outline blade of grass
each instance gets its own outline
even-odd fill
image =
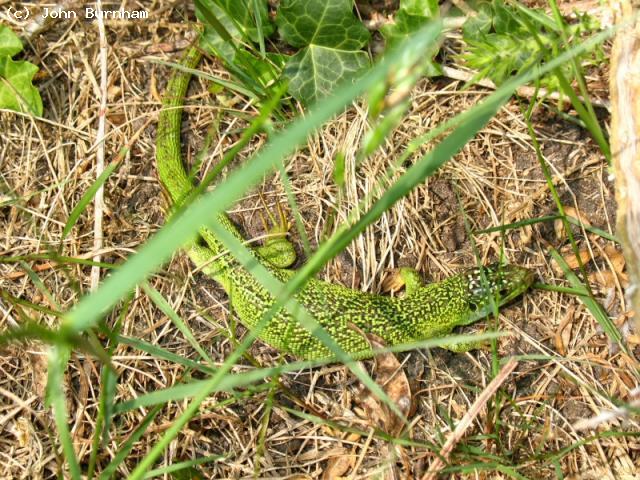
[[[62,249],[63,243],[66,238],[79,219],[82,214],[93,199],[100,187],[102,187],[111,174],[116,170],[121,163],[119,162],[111,162],[103,171],[82,196],[70,214],[68,219],[63,228],[60,240],[59,249]]]
[[[119,335],[115,338],[121,343],[145,352],[152,356],[168,361],[174,364],[183,365],[184,367],[211,374],[214,370],[190,359],[185,358],[181,356],[145,341],[140,339]]]
[[[227,375],[218,383],[211,386],[211,392],[223,391],[229,392],[235,389],[244,388],[256,382],[288,372],[294,372],[335,362],[335,358],[330,357],[324,360],[308,361],[297,361],[281,365],[252,370],[240,373]],[[209,385],[209,379],[193,381],[144,394],[132,399],[115,404],[114,413],[119,414],[135,409],[165,403],[171,401],[177,401],[196,396],[202,389]],[[376,353],[389,352],[397,352],[422,348],[431,348],[457,342],[463,343],[477,340],[482,341],[503,336],[503,334],[491,333],[468,335],[455,335],[394,346],[375,350]]]
[[[34,303],[27,300],[12,296],[7,290],[0,290],[0,295],[4,300],[13,305],[20,305],[36,311],[42,314],[47,315],[51,315],[59,318],[64,316],[63,313]]]
[[[22,261],[20,264],[32,282],[36,287],[48,301],[58,312],[62,309],[49,290],[44,284],[40,278],[29,266],[26,262]]]
[[[228,458],[224,455],[209,455],[211,456],[202,457],[190,460],[180,462],[169,465],[169,466],[151,470],[146,473],[143,478],[146,479],[160,477],[164,475],[195,466],[219,461]]]
[[[506,224],[479,230],[471,231],[474,235],[491,233],[498,232],[503,232],[509,230],[520,228],[526,226],[549,221],[553,221],[562,218],[558,215],[549,215],[546,216],[522,220],[517,222]]]
[[[62,265],[68,263],[89,266],[98,266],[104,268],[113,269],[119,267],[117,265],[101,262],[95,262],[91,260],[79,258],[58,255],[56,252],[50,252],[52,253],[40,254],[32,254],[17,256],[12,256],[0,257],[0,263],[19,263],[25,261],[33,261],[44,260],[57,263]]]
[[[518,228],[525,226],[549,221],[553,221],[564,218],[569,222],[591,233],[593,233],[612,242],[620,243],[617,237],[599,228],[583,224],[579,219],[568,215],[550,215],[546,216],[523,220],[516,222],[473,231],[474,234],[482,234],[505,231]]]
[[[68,427],[69,420],[67,414],[67,409],[65,396],[63,388],[64,382],[64,372],[71,350],[67,347],[56,346],[51,348],[49,352],[48,370],[47,391],[47,405],[53,409],[54,419],[58,433],[58,439],[62,447],[64,455],[69,467],[69,472],[73,480],[81,480],[82,478],[80,466],[75,451],[71,434]]]
[[[141,438],[163,407],[161,404],[155,407],[148,413],[140,424],[124,443],[110,462],[101,473],[99,477],[100,480],[107,480],[113,477],[116,472],[119,465],[126,460],[127,457],[136,442]]]
[[[15,328],[10,328],[5,330],[0,333],[0,347],[15,342],[30,340],[38,340],[50,345],[55,345],[66,346],[71,342],[67,339],[61,337],[59,332],[42,326],[37,322],[32,320]]]
[[[184,336],[191,346],[198,352],[202,359],[212,367],[214,367],[215,363],[205,350],[200,345],[187,325],[160,293],[146,282],[145,281],[142,285],[143,290],[158,308],[166,315],[170,318],[172,322]]]
[[[561,268],[565,276],[574,289],[584,292],[584,294],[578,297],[580,300],[591,313],[612,342],[617,343],[623,351],[627,351],[626,345],[622,341],[622,337],[620,333],[601,305],[594,299],[590,291],[586,289],[584,284],[573,272],[564,259],[553,247],[549,247],[549,252],[553,258]]]
[[[153,57],[150,62],[170,67],[182,71],[186,72],[214,83],[253,100],[258,100],[259,98],[256,93],[244,87],[243,85],[233,81],[223,79],[213,75],[208,74],[200,70],[189,68],[174,62],[167,62]]]
[[[552,291],[560,293],[563,293],[571,295],[580,296],[588,295],[588,292],[585,291],[584,288],[578,289],[554,285],[546,284],[537,282],[532,285],[532,288],[545,291]]]
[[[204,18],[207,22],[225,42],[229,43],[234,49],[238,49],[237,48],[230,33],[226,29],[224,26],[217,18],[210,8],[204,3],[200,0],[194,0],[197,10],[202,14]]]
[[[97,457],[101,447],[107,443],[112,420],[114,402],[117,391],[117,386],[118,374],[112,365],[104,364],[100,376],[100,389],[97,418],[92,440],[92,445],[87,472],[87,478],[91,480],[94,476]],[[119,343],[117,339],[125,319],[129,312],[134,299],[132,294],[125,301],[112,330],[103,325],[109,339],[109,344],[105,351],[111,358]]]
[[[258,37],[259,51],[262,58],[266,58],[266,51],[264,39],[264,35],[262,23],[262,18],[260,12],[259,0],[252,0],[253,11],[254,15],[254,19]]]

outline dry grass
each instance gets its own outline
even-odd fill
[[[416,266],[428,279],[440,279],[475,262],[461,208],[474,230],[554,213],[554,207],[516,102],[511,103],[447,166],[395,206],[322,272],[326,279],[367,291],[380,291],[386,272],[397,266]],[[594,431],[575,430],[575,423],[615,407],[612,398],[628,402],[639,381],[637,360],[610,348],[593,318],[574,296],[535,290],[500,314],[500,328],[512,335],[499,343],[500,354],[548,354],[548,361],[522,361],[503,388],[509,400],[496,420],[493,409],[480,413],[467,434],[494,434],[473,444],[525,467],[519,472],[532,478],[553,477],[552,465],[533,454],[561,450],[590,436]],[[0,210],[0,253],[6,257],[56,250],[68,215],[95,178],[96,138],[99,110],[99,47],[96,27],[78,20],[58,23],[34,38],[30,53],[45,75],[39,82],[48,122],[36,122],[13,113],[0,113],[1,198],[18,200]],[[400,477],[424,473],[435,457],[422,447],[394,446],[374,435],[354,401],[355,385],[343,367],[332,366],[285,376],[281,380],[312,412],[369,434],[347,433],[292,415],[290,399],[276,392],[262,450],[258,440],[263,428],[266,392],[252,394],[219,408],[208,408],[228,396],[216,394],[166,451],[160,466],[214,453],[225,457],[203,468],[208,477],[317,478],[339,456],[351,459],[345,474],[362,479],[394,468]],[[100,253],[105,262],[121,262],[149,237],[163,221],[161,194],[153,166],[155,125],[145,123],[156,115],[169,68],[152,63],[151,57],[171,60],[184,45],[191,28],[171,2],[153,2],[148,21],[107,22],[109,103],[105,149],[107,162],[139,132],[139,138],[105,186],[104,243],[101,252],[93,251],[93,206],[88,209],[61,248],[64,255],[91,258]],[[461,89],[459,82],[422,81],[406,119],[376,155],[357,167],[353,155],[367,128],[366,112],[356,106],[327,125],[292,160],[288,169],[307,233],[313,246],[332,231],[373,188],[385,170],[409,140],[476,103],[487,92]],[[46,346],[31,344],[6,348],[0,357],[0,478],[53,478],[62,466],[51,413],[44,405]],[[483,350],[458,356],[438,350],[406,353],[405,368],[413,382],[417,409],[411,420],[412,439],[443,444],[438,432],[448,433],[490,381],[491,355]],[[614,198],[605,160],[583,131],[550,116],[539,116],[536,127],[563,203],[580,211],[591,224],[611,232],[615,221]],[[187,322],[215,361],[222,362],[232,345],[224,334],[230,328],[225,294],[211,281],[196,273],[183,254],[150,280]],[[39,305],[66,311],[90,288],[90,267],[73,266],[57,267],[39,261],[27,263],[45,285],[39,289],[21,264],[0,264],[1,289]],[[566,243],[564,232],[549,223],[474,237],[484,262],[497,260],[503,251],[509,261],[528,266],[546,283],[563,284],[563,276],[550,262],[546,244],[558,247]],[[186,152],[191,159],[202,144],[209,125],[221,121],[207,160],[214,163],[236,138],[244,123],[233,113],[252,110],[239,98],[213,98],[200,85],[192,86]],[[570,478],[632,478],[640,458],[636,439],[611,437],[580,445],[559,459],[560,470]],[[75,352],[66,378],[75,447],[82,462],[88,459],[98,400],[99,364],[91,358]],[[186,374],[183,368],[121,345],[112,359],[119,372],[118,400],[175,384]],[[137,291],[121,333],[150,341],[185,357],[195,354],[185,339],[142,293]],[[181,402],[166,405],[118,472],[124,476],[185,407]],[[626,308],[619,275],[592,284],[608,313],[622,325]],[[575,229],[581,247],[594,252],[589,271],[611,271],[615,244]],[[124,439],[139,425],[146,411],[133,411],[118,418],[99,460],[105,466]],[[261,236],[260,205],[256,191],[237,206],[232,216],[250,237]],[[0,329],[17,325],[25,313],[54,326],[59,319],[1,301]],[[338,150],[347,154],[346,189],[340,193],[332,180],[333,160]],[[286,197],[281,182],[270,177],[261,188],[269,204]],[[250,352],[264,365],[276,361],[277,353],[260,343]],[[635,421],[614,421],[594,428],[639,431]],[[260,147],[258,140],[242,156]],[[217,69],[209,61],[202,69]]]

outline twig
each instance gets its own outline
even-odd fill
[[[100,107],[98,115],[98,128],[96,140],[97,149],[96,154],[96,179],[101,175],[104,170],[104,164],[105,152],[104,147],[106,120],[108,67],[107,58],[107,43],[104,23],[101,12],[101,0],[97,0],[96,5],[98,13],[97,21],[98,25],[100,46],[99,49],[99,55],[101,76],[100,81]],[[103,244],[103,225],[104,203],[104,189],[101,185],[96,194],[94,202],[95,207],[94,218],[94,251],[101,251]],[[96,289],[100,279],[100,267],[96,265],[91,268],[90,287],[92,291]],[[93,257],[93,261],[97,262],[101,262],[101,256],[98,254]]]
[[[434,480],[439,471],[445,466],[443,460],[447,460],[454,447],[464,435],[474,419],[480,412],[488,401],[516,367],[518,362],[515,358],[511,358],[504,366],[501,370],[478,397],[469,410],[458,424],[453,432],[448,436],[447,440],[441,450],[438,458],[436,458],[426,473],[421,480]]]

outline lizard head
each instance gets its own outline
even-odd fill
[[[465,324],[471,324],[493,313],[493,301],[497,307],[501,307],[520,295],[532,285],[534,278],[533,272],[523,267],[512,265],[501,265],[497,263],[488,266],[469,269],[461,274],[467,283],[468,301],[470,313]]]

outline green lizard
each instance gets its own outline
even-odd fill
[[[406,268],[399,271],[406,287],[405,295],[399,298],[366,293],[311,278],[295,297],[346,352],[357,358],[370,357],[372,349],[364,334],[374,333],[393,345],[448,335],[456,326],[470,324],[492,313],[491,296],[500,307],[526,291],[533,281],[533,274],[525,268],[513,265],[501,266],[496,264],[488,267],[472,268],[437,283],[424,284],[415,270]],[[245,326],[252,329],[275,301],[259,282],[228,253],[220,240],[209,229],[200,230],[200,240],[192,243],[186,252],[196,266],[219,283],[228,294],[232,308]],[[159,178],[173,205],[178,205],[194,188],[182,164],[180,133],[183,101],[191,75],[187,70],[197,67],[201,54],[193,47],[181,61],[186,70],[175,70],[168,84],[158,122],[156,159]],[[281,309],[259,335],[262,340],[279,350],[303,359],[317,359],[331,356],[330,349],[309,333],[288,311]],[[288,269],[296,259],[292,244],[286,239],[287,228],[284,221],[275,230],[276,235],[251,252],[279,281],[286,282],[296,271]],[[240,240],[245,240],[226,215],[219,215],[219,221],[229,232]],[[456,344],[447,347],[457,351],[468,349],[469,345]]]

